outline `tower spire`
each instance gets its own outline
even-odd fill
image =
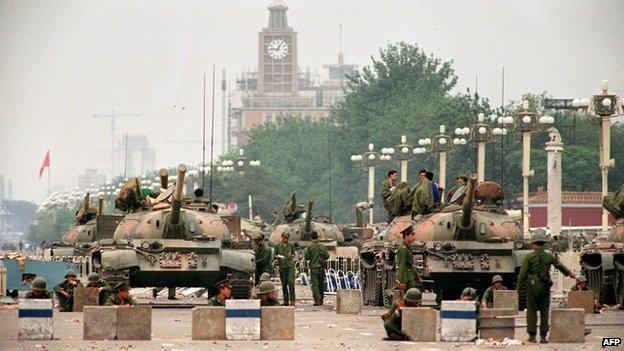
[[[339,44],[338,63],[339,65],[343,65],[344,63],[344,57],[342,45],[342,24],[340,24],[339,27]]]
[[[288,28],[286,12],[288,10],[288,6],[281,0],[273,0],[268,7],[270,12],[269,19],[268,28]]]

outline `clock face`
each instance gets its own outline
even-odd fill
[[[282,59],[287,55],[288,51],[288,46],[284,41],[280,40],[274,40],[270,42],[268,46],[267,51],[270,57],[276,60]]]

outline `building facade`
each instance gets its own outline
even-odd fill
[[[331,106],[342,98],[344,90],[344,82],[347,75],[354,73],[358,66],[343,63],[343,53],[338,54],[338,63],[322,66],[329,71],[326,80],[312,74],[309,69],[302,71],[298,65],[298,54],[299,48],[297,32],[288,25],[287,14],[288,6],[280,0],[275,0],[268,6],[269,16],[268,24],[258,35],[258,46],[257,71],[243,72],[237,77],[235,89],[230,93],[228,120],[228,149],[239,149],[245,144],[249,130],[255,126],[265,123],[275,123],[288,116],[302,118],[313,122],[328,117]]]

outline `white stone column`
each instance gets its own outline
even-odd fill
[[[552,140],[545,143],[545,149],[547,153],[547,192],[548,196],[547,219],[547,225],[552,235],[560,235],[562,222],[562,205],[561,201],[562,193],[562,168],[561,164],[562,160],[563,143],[557,130],[553,126],[548,130]]]

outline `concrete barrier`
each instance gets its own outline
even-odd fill
[[[471,341],[475,339],[477,335],[476,324],[476,303],[473,301],[442,301],[440,314],[441,322],[441,341]]]
[[[550,341],[553,343],[583,343],[585,334],[585,311],[580,308],[576,308],[572,309],[551,309],[550,332]]]
[[[404,307],[401,309],[402,321],[402,331],[409,337],[411,341],[422,342],[435,342],[437,335],[437,327],[438,311],[434,309],[426,307]]]
[[[260,300],[226,300],[226,340],[260,340],[260,322],[261,318],[260,305]]]
[[[516,290],[493,290],[494,304],[494,308],[511,308],[514,310],[514,314],[518,314],[519,306],[518,294]]]
[[[18,308],[19,328],[18,339],[23,340],[49,340],[53,338],[53,303],[51,299],[23,299],[19,301]]]
[[[114,340],[117,336],[117,306],[85,306],[83,310],[83,340]]]
[[[74,301],[73,312],[83,312],[83,306],[99,306],[99,288],[75,287],[74,290]]]
[[[226,340],[226,307],[195,307],[192,311],[192,340]]]
[[[362,291],[354,289],[348,289],[342,290],[337,290],[336,308],[337,314],[357,314],[361,313],[362,301]]]
[[[117,340],[151,340],[151,325],[152,315],[151,306],[134,306],[130,307],[117,307]]]
[[[586,314],[594,314],[594,301],[595,297],[593,291],[570,291],[568,294],[568,308],[583,308]]]
[[[515,323],[515,311],[511,308],[492,308],[488,309],[481,309],[478,316],[479,333],[480,339],[491,339],[501,341],[506,338],[514,339]]]
[[[285,307],[273,306],[275,307],[261,307],[261,331],[260,335],[262,340],[294,340],[295,336],[295,329],[294,308],[293,306]]]

